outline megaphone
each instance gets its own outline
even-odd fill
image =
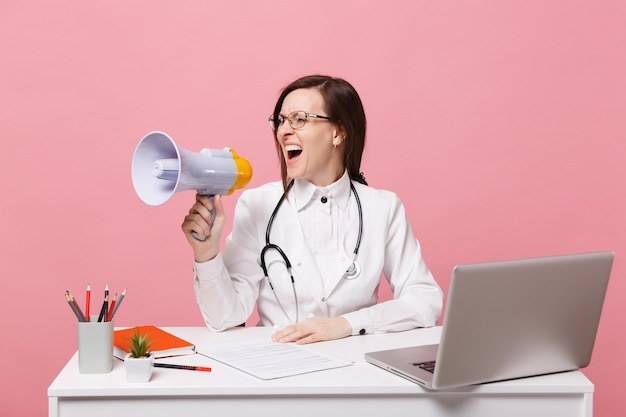
[[[202,149],[199,153],[186,150],[178,147],[169,135],[163,132],[155,131],[143,137],[136,147],[132,161],[132,180],[136,193],[143,202],[151,206],[158,206],[169,200],[176,192],[188,190],[196,190],[199,194],[211,196],[232,194],[233,190],[245,188],[252,178],[252,167],[248,161],[238,156],[234,150],[227,148],[221,150],[213,149]]]

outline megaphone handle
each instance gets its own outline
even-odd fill
[[[211,202],[213,207],[211,211],[211,218],[214,219],[215,217],[214,199],[214,195],[210,195],[209,198]],[[202,241],[206,240],[206,237],[199,236],[196,232],[192,232],[192,235],[198,240]],[[209,228],[213,227],[212,226],[212,220],[209,224]]]
[[[198,240],[202,241],[206,240],[206,237],[202,237],[197,234],[196,232],[192,232],[192,235]]]

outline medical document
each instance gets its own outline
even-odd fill
[[[197,346],[198,353],[233,367],[261,379],[267,380],[347,366],[352,364],[352,362],[326,355],[293,343],[281,343],[273,342],[265,338],[255,339],[201,346]]]

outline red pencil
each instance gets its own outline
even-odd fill
[[[116,303],[115,307],[112,314],[111,319],[113,319],[114,318],[116,313],[124,298],[126,293],[126,289],[124,289]]]
[[[117,298],[117,293],[116,293],[113,298],[110,304],[109,310],[105,321],[109,322],[112,318],[115,304],[116,304]]]
[[[90,294],[91,296],[90,284],[88,284],[86,292],[86,316],[85,318],[88,323],[90,320]]]

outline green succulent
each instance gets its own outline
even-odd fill
[[[153,342],[149,338],[149,333],[144,335],[140,333],[135,329],[133,329],[131,336],[128,340],[130,341],[130,349],[131,357],[136,358],[148,357],[150,353],[150,348]]]

